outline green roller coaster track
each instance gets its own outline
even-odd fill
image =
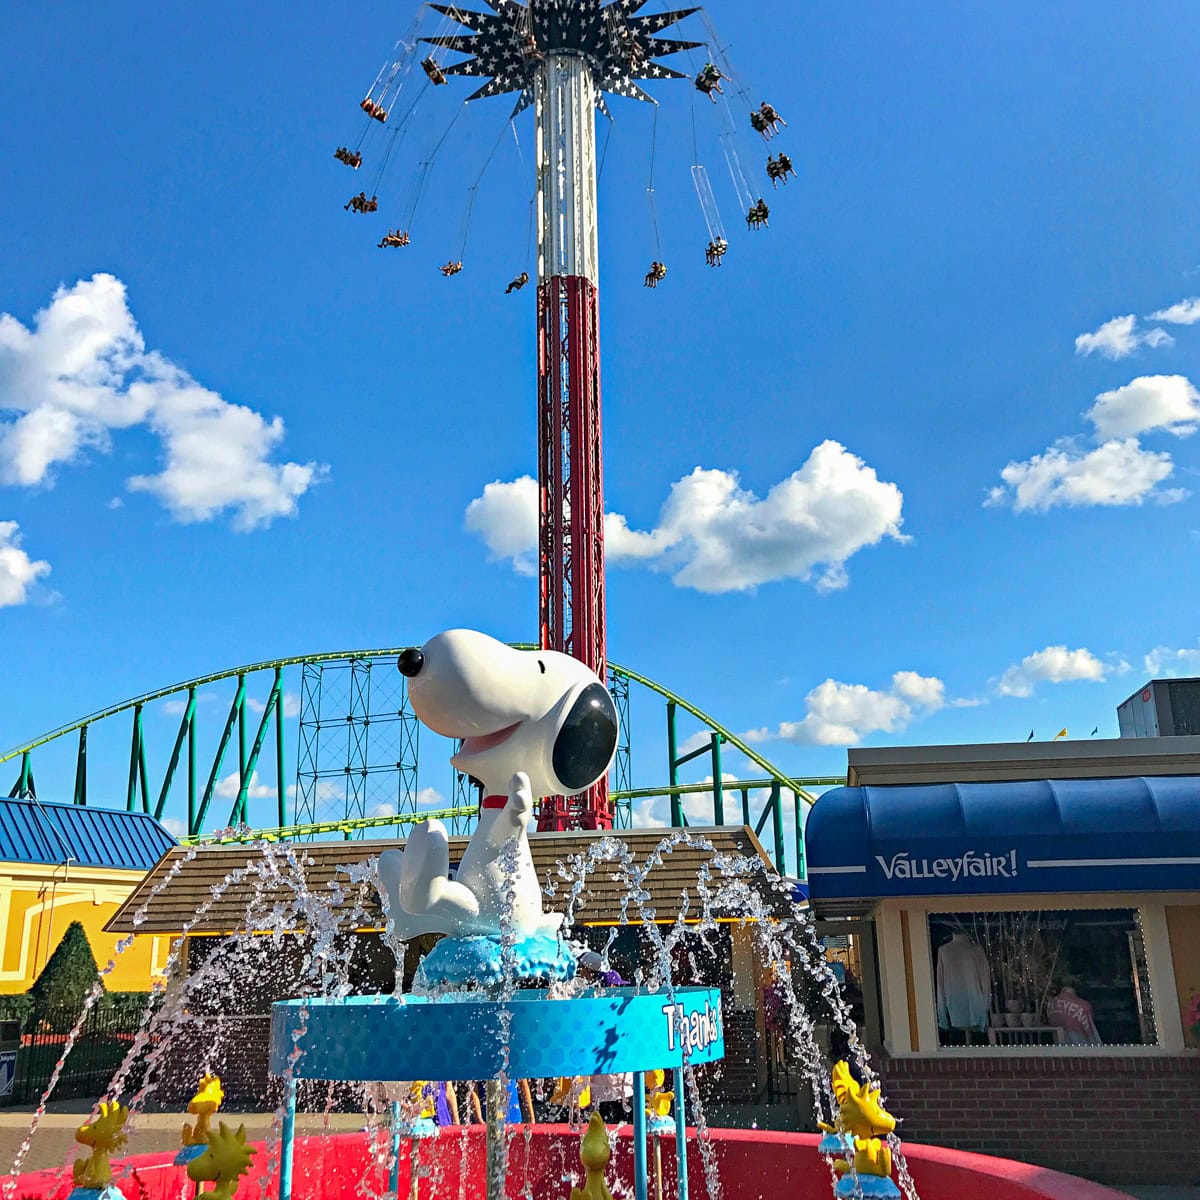
[[[126,810],[147,812],[162,820],[182,761],[186,775],[187,823],[185,841],[283,840],[327,836],[362,836],[366,831],[401,826],[432,817],[463,823],[476,816],[476,805],[462,802],[444,808],[288,823],[284,670],[367,663],[396,657],[404,647],[331,652],[274,659],[208,674],[152,691],[87,715],[0,754],[0,764],[20,759],[19,775],[9,797],[36,799],[34,752],[77,733],[72,800],[78,804],[88,804],[88,737],[94,726],[126,713],[132,715],[128,773],[124,789]],[[711,793],[714,825],[726,823],[726,801],[740,798],[739,819],[761,833],[770,820],[774,858],[781,871],[786,871],[788,857],[784,834],[784,794],[792,795],[797,874],[804,874],[803,808],[814,800],[808,788],[841,785],[842,777],[790,777],[699,707],[645,675],[610,662],[610,677],[619,688],[634,683],[665,700],[668,782],[660,787],[617,787],[610,796],[627,811],[635,799],[669,798],[672,826],[686,826],[685,796]],[[152,792],[147,771],[145,708],[154,702],[175,700],[182,714],[161,784]],[[236,691],[206,773],[201,773],[197,744],[197,707],[203,688],[236,679]],[[272,727],[276,774],[275,792],[277,825],[248,829],[249,799],[256,771]],[[206,833],[227,754],[236,742],[237,786],[226,828]],[[677,752],[677,714],[682,709],[708,731],[708,740],[686,754]],[[762,778],[725,780],[720,763],[724,746],[732,747],[763,772]],[[711,782],[680,783],[678,768],[706,754],[711,759]],[[248,697],[247,678],[270,671],[272,683],[265,703],[258,704]],[[750,809],[766,794],[757,817]]]

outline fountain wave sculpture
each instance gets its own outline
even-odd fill
[[[675,1071],[677,1167],[681,1199],[688,1194],[682,1068],[724,1057],[720,990],[713,988],[605,988],[562,998],[546,988],[575,974],[575,956],[561,935],[562,913],[546,914],[526,835],[536,798],[582,792],[608,772],[619,735],[615,705],[593,671],[566,655],[545,651],[518,651],[478,632],[454,629],[402,654],[399,661],[417,717],[436,732],[463,741],[452,762],[485,786],[480,821],[451,878],[447,832],[438,820],[417,826],[404,849],[381,854],[379,868],[393,934],[401,940],[431,932],[446,934],[421,965],[417,981],[421,994],[314,998],[281,1002],[273,1007],[271,1066],[285,1081],[287,1100],[281,1168],[281,1200],[290,1196],[296,1080],[487,1080],[487,1196],[494,1200],[504,1196],[506,1148],[504,1130],[508,1079],[607,1074],[634,1075],[635,1190],[639,1200],[647,1196],[645,1071],[667,1068]]]

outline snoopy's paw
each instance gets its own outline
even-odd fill
[[[508,807],[515,816],[526,816],[532,814],[534,802],[530,777],[525,772],[516,772],[510,781]]]

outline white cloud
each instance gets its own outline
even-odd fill
[[[1187,647],[1175,649],[1164,646],[1157,646],[1145,655],[1144,666],[1146,673],[1152,677],[1172,677],[1200,675],[1200,647]]]
[[[226,799],[233,799],[237,797],[240,787],[239,772],[235,770],[218,781],[214,789],[214,794],[217,798]],[[248,785],[247,794],[247,799],[263,799],[276,796],[277,790],[274,784],[268,785],[258,783],[258,774],[256,770],[252,775]]]
[[[998,679],[995,689],[1000,696],[1029,697],[1039,683],[1046,682],[1055,684],[1073,681],[1102,682],[1112,669],[1085,648],[1070,650],[1063,645],[1047,647],[1027,656],[1018,664],[1008,667]]]
[[[1159,490],[1157,486],[1172,475],[1175,466],[1169,453],[1144,450],[1135,438],[1110,440],[1093,450],[1084,452],[1068,439],[1025,462],[1011,462],[1000,472],[1005,485],[992,488],[986,503],[990,505],[1012,504],[1015,511],[1045,512],[1054,507],[1142,505],[1147,499],[1169,504],[1184,499],[1188,493],[1182,489]]]
[[[222,399],[156,351],[149,351],[127,303],[125,284],[111,275],[99,274],[58,290],[28,328],[9,314],[0,314],[0,409],[16,415],[0,425],[0,482],[25,487],[53,484],[54,468],[80,461],[88,451],[109,452],[113,432],[143,425],[160,438],[166,463],[159,473],[130,476],[127,487],[154,495],[179,522],[207,521],[228,510],[234,528],[249,531],[296,512],[298,498],[326,475],[327,468],[317,463],[273,462],[270,457],[284,436],[283,421]]]
[[[1147,319],[1163,321],[1171,324],[1190,325],[1200,321],[1200,297],[1190,297],[1149,315]]]
[[[537,545],[539,494],[537,481],[527,474],[511,482],[495,481],[486,485],[481,496],[471,501],[465,512],[465,529],[483,538],[491,561],[509,560],[517,574],[532,576],[537,574]]]
[[[1173,344],[1174,339],[1160,328],[1142,331],[1137,328],[1137,318],[1133,313],[1113,318],[1103,324],[1096,331],[1079,335],[1075,340],[1075,351],[1077,355],[1099,354],[1110,359],[1116,360],[1129,356],[1142,345],[1154,348]]]
[[[29,600],[31,590],[39,579],[49,574],[51,569],[47,561],[32,559],[26,551],[21,548],[22,537],[17,521],[0,521],[0,607],[23,605]]]
[[[1200,425],[1200,394],[1186,377],[1179,375],[1140,376],[1122,387],[1098,395],[1095,404],[1085,415],[1095,425],[1099,438],[1125,438],[1160,429],[1180,437],[1192,435]]]
[[[674,584],[710,594],[747,590],[764,583],[790,578],[814,580],[818,590],[836,590],[847,585],[846,561],[858,550],[886,539],[906,540],[901,532],[903,496],[897,486],[880,480],[875,471],[837,442],[827,440],[813,449],[803,466],[760,498],[741,486],[736,472],[699,468],[672,485],[655,528],[645,531],[632,530],[622,514],[606,514],[606,552],[610,565],[642,564],[671,574]],[[509,559],[518,572],[530,574],[536,570],[537,483],[525,475],[512,483],[493,482],[466,509],[466,527],[484,537],[491,559]]]
[[[177,839],[184,837],[187,833],[187,825],[183,820],[173,817],[164,817],[160,823],[167,832]]]
[[[669,824],[669,801],[666,797],[642,798],[634,804],[631,815],[631,825],[635,828],[666,828]]]
[[[283,698],[283,708],[284,718],[293,719],[299,716],[301,709],[300,698],[297,694],[285,691]],[[262,714],[266,707],[266,702],[247,697],[246,704],[254,713]]]
[[[850,684],[828,679],[810,691],[805,699],[807,712],[800,721],[783,721],[775,732],[764,729],[752,730],[743,736],[749,741],[784,740],[803,745],[856,745],[873,732],[891,733],[904,729],[917,714],[937,711],[945,705],[945,684],[935,677],[924,677],[912,671],[899,671],[893,675],[891,687],[886,690],[874,690],[862,684]]]

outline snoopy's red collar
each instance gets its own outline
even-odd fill
[[[509,797],[506,795],[491,795],[484,796],[481,802],[481,809],[501,809],[505,807],[508,802]]]

